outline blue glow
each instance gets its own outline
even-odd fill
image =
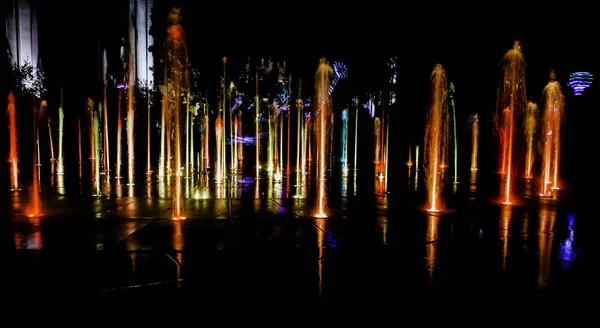
[[[577,254],[573,247],[574,239],[574,226],[575,218],[574,214],[568,214],[568,235],[566,239],[560,244],[559,251],[559,258],[561,261],[561,266],[565,269],[571,269],[572,262],[576,260]]]
[[[341,134],[342,132],[341,139],[341,156],[340,156],[342,164],[345,164],[347,161],[347,149],[346,145],[347,141],[348,119],[348,112],[345,108],[342,112],[342,127]]]
[[[578,96],[582,94],[582,92],[592,84],[593,80],[593,75],[589,72],[575,72],[570,75],[569,83],[568,81],[567,86],[571,87],[574,92],[574,96]]]

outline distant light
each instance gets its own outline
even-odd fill
[[[567,86],[573,88],[574,96],[578,96],[588,87],[592,84],[593,80],[593,75],[589,72],[573,72],[570,76]]]
[[[122,83],[121,83],[117,85],[117,89],[124,89],[125,87],[126,86]]]

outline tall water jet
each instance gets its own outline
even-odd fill
[[[181,142],[181,117],[182,93],[189,87],[188,58],[188,54],[184,31],[180,23],[179,8],[173,8],[169,15],[170,26],[168,28],[168,35],[165,47],[165,51],[166,57],[164,61],[165,69],[165,80],[164,82],[167,86],[167,94],[171,95],[170,99],[170,103],[168,107],[167,126],[173,129],[168,131],[170,141],[167,145],[172,145],[174,161],[175,182],[172,194],[173,201],[172,218],[176,220],[185,219],[183,205],[181,177],[182,179]]]
[[[108,125],[108,115],[107,111],[108,103],[108,88],[107,55],[106,48],[103,52],[103,111],[103,169],[105,176],[107,184],[110,180],[110,163],[109,148]]]
[[[63,89],[61,86],[60,89],[58,115],[59,119],[58,126],[58,162],[57,175],[64,175],[64,159],[63,150],[64,120],[63,97]]]
[[[296,198],[300,198],[301,175],[302,171],[301,166],[302,143],[303,127],[303,110],[304,104],[301,98],[302,85],[302,81],[300,79],[298,87],[298,98],[296,99],[297,119],[296,147]]]
[[[564,110],[564,97],[561,90],[560,85],[555,79],[554,72],[552,72],[550,81],[543,90],[544,111],[543,124],[543,146],[542,183],[540,196],[550,196],[553,190],[559,190],[559,171],[561,143],[561,125],[563,120]]]
[[[525,114],[524,129],[525,137],[527,145],[526,154],[526,168],[525,177],[529,179],[533,177],[532,172],[532,168],[535,157],[534,140],[535,136],[535,132],[537,128],[537,117],[538,109],[536,103],[528,102]]]
[[[426,179],[427,199],[426,210],[430,212],[439,212],[444,210],[444,205],[441,198],[444,185],[442,169],[444,154],[447,154],[449,121],[448,102],[448,85],[446,77],[446,73],[441,64],[437,64],[434,69],[431,75],[431,96],[426,128],[425,134],[424,153],[424,166]]]
[[[35,148],[37,148],[38,142],[38,122],[41,117],[40,113],[42,113],[42,108],[37,108],[36,99],[34,99],[33,112],[33,131],[34,149],[32,158],[33,164],[32,184],[30,196],[30,206],[27,211],[29,217],[38,217],[43,215],[41,207],[41,203],[39,191],[39,164],[38,166],[39,159],[39,155]]]
[[[11,190],[14,191],[20,190],[19,181],[18,158],[17,128],[16,125],[16,113],[15,98],[11,90],[8,96],[7,117],[9,132],[9,152],[8,161],[10,164],[11,186]]]
[[[458,151],[457,147],[458,143],[457,140],[456,117],[456,113],[454,101],[454,96],[455,90],[454,85],[451,81],[449,84],[449,95],[450,103],[452,110],[453,132],[454,155],[454,184],[458,183]]]
[[[316,123],[314,127],[315,138],[317,142],[317,186],[318,208],[315,216],[320,218],[327,217],[326,210],[326,176],[327,172],[330,148],[328,144],[330,140],[330,134],[333,130],[332,123],[332,112],[331,108],[332,102],[328,92],[330,85],[330,77],[333,73],[333,69],[325,58],[321,58],[315,77],[315,90],[316,88],[315,111]]]
[[[359,114],[358,109],[359,111],[358,103],[358,99],[356,98],[354,99],[355,103],[355,117],[354,146],[354,171],[358,170],[357,160],[358,156],[358,122]],[[355,175],[355,180],[356,178],[356,173]]]
[[[374,134],[374,156],[375,172],[377,175],[379,169],[379,165],[381,148],[381,142],[380,144],[381,136],[381,121],[379,117],[375,117],[374,120],[373,132]]]
[[[99,138],[98,132],[99,132],[98,116],[98,112],[94,110],[94,103],[89,97],[86,106],[86,113],[88,117],[88,125],[90,148],[90,156],[89,156],[91,172],[92,187],[94,191],[94,196],[100,195],[100,178],[99,174],[100,170],[99,165],[99,158],[98,154]]]
[[[291,134],[291,96],[292,98],[291,83],[292,78],[290,74],[288,82],[288,95],[286,107],[287,107],[287,148],[286,171],[286,175],[288,175],[288,177],[291,172],[290,169],[290,154],[291,150],[290,146]]]
[[[473,115],[473,121],[471,127],[471,138],[472,136],[471,145],[471,171],[477,171],[478,169],[478,155],[479,133],[479,117],[477,113]]]
[[[122,84],[117,85],[118,91],[118,98],[117,115],[118,119],[117,124],[117,138],[116,157],[117,155],[116,162],[116,169],[115,167],[116,175],[116,179],[120,182],[121,177],[122,151],[122,101],[123,91],[124,85]]]
[[[103,150],[104,148],[103,155],[103,166],[105,177],[107,184],[110,180],[110,158],[109,153],[110,153],[109,149],[108,124],[107,101],[108,101],[107,92],[107,86],[105,81],[103,93],[103,99],[104,97],[103,106]]]
[[[260,179],[260,108],[258,88],[259,85],[258,68],[255,72],[255,106],[256,110],[255,117],[255,135],[256,157],[256,162],[255,166],[256,172],[256,180]]]
[[[166,160],[167,162],[166,153],[166,139],[167,137],[166,118],[169,108],[169,103],[166,84],[159,87],[162,95],[161,118],[160,129],[160,147],[159,170],[158,175],[159,179],[163,179],[166,175]]]
[[[222,163],[223,159],[222,148],[222,138],[224,138],[223,133],[223,123],[220,115],[216,117],[215,126],[215,132],[216,154],[216,173],[215,171],[216,176],[215,178],[217,183],[221,183],[223,178],[223,173],[222,169],[223,167]]]
[[[348,110],[346,107],[342,112],[342,117],[341,140],[341,155],[342,175],[347,178],[348,174],[348,119]]]
[[[130,16],[129,33],[128,69],[127,78],[128,76],[127,91],[127,130],[128,162],[128,185],[133,186],[134,184],[134,146],[135,138],[134,140],[135,106],[135,93],[136,75],[135,68],[136,64],[135,59],[135,44],[134,15]]]
[[[520,42],[515,41],[513,47],[504,55],[503,62],[503,75],[500,88],[498,90],[497,103],[494,126],[499,135],[500,161],[500,172],[502,175],[501,192],[501,198],[504,204],[511,204],[512,200],[514,169],[514,149],[515,123],[517,116],[521,115],[525,109],[527,103],[525,83],[525,60],[521,50]]]
[[[50,160],[53,168],[56,160],[55,157],[53,140],[51,124],[51,120],[49,116],[47,118],[47,123],[49,135],[49,141],[50,155],[51,157]]]
[[[81,120],[82,119],[78,118],[78,154],[79,174],[79,178],[82,179],[82,173],[83,175],[82,168],[82,147],[81,128]]]

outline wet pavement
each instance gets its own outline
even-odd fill
[[[315,200],[309,188],[297,188],[285,179],[282,183],[239,178],[231,187],[198,181],[189,183],[185,193],[185,220],[171,220],[171,188],[163,183],[141,181],[134,186],[113,184],[103,186],[102,196],[74,195],[54,185],[42,190],[42,217],[27,217],[31,202],[25,191],[7,193],[8,219],[3,222],[2,251],[9,278],[9,293],[42,297],[68,294],[104,297],[154,297],[159,294],[191,297],[197,301],[252,303],[259,299],[271,302],[323,301],[338,304],[352,304],[386,302],[445,302],[456,305],[456,300],[465,299],[475,303],[510,300],[511,304],[548,304],[554,306],[579,299],[590,293],[591,275],[590,240],[585,218],[576,215],[573,201],[557,199],[542,199],[525,194],[515,205],[498,204],[476,190],[476,185],[465,184],[448,201],[451,212],[434,215],[421,211],[417,199],[422,196],[409,185],[405,192],[382,193],[376,182],[372,193],[356,193],[357,188],[341,185],[333,191],[340,197],[329,197],[328,218],[315,219]]]

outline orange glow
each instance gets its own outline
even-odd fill
[[[449,121],[449,115],[447,99],[447,83],[445,71],[441,65],[437,63],[431,75],[431,102],[427,119],[425,142],[425,150],[424,165],[426,172],[427,200],[426,209],[430,212],[440,212],[443,208],[441,197],[443,186],[443,176],[440,171],[444,168],[445,164],[443,161],[447,153]]]
[[[315,86],[317,94],[316,101],[316,114],[318,125],[314,130],[317,141],[317,162],[318,168],[317,175],[318,209],[315,217],[322,218],[326,217],[325,203],[326,201],[326,180],[329,157],[329,147],[330,133],[332,132],[331,101],[327,94],[330,84],[330,80],[329,76],[332,70],[326,59],[322,57],[315,78]]]
[[[15,99],[13,94],[11,90],[8,96],[7,116],[10,142],[8,163],[10,163],[11,186],[11,190],[19,190],[19,182],[18,159],[18,146],[17,141],[16,118]]]
[[[499,169],[502,176],[501,190],[500,191],[502,202],[507,205],[512,203],[513,182],[515,175],[513,171],[516,161],[514,157],[514,135],[520,136],[519,131],[516,131],[516,119],[524,113],[527,103],[525,84],[525,60],[521,50],[520,42],[515,41],[513,47],[504,55],[503,62],[503,75],[500,89],[498,93],[496,112],[494,118],[494,128],[498,134],[500,155],[499,161],[500,165]]]
[[[550,196],[553,190],[559,190],[558,179],[559,171],[561,127],[563,117],[564,105],[564,98],[560,89],[559,83],[555,81],[551,81],[544,89],[543,94],[545,102],[543,125],[543,134],[542,136],[544,145],[543,158],[541,196]]]
[[[183,29],[181,25],[173,25],[168,28],[168,39],[173,41],[177,40],[181,40],[183,36]]]

